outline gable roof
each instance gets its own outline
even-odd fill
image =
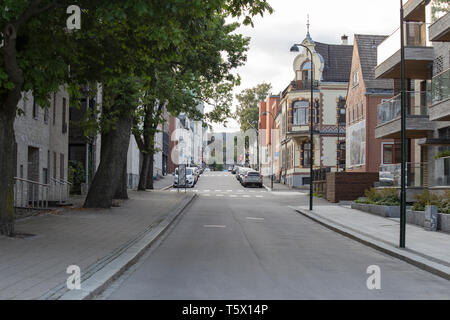
[[[381,35],[369,35],[355,34],[355,41],[354,41],[357,45],[359,54],[360,62],[362,69],[363,77],[367,90],[370,91],[370,89],[378,89],[393,90],[394,84],[393,79],[375,79],[375,74],[374,70],[377,64],[377,46],[383,41],[387,38],[387,36]]]
[[[322,81],[339,82],[348,82],[350,77],[351,64],[353,47],[352,45],[344,45],[328,44],[317,42],[315,42],[315,49],[322,57],[324,61],[324,67],[322,77]]]

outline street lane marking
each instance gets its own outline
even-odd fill
[[[204,194],[204,196],[207,196],[208,197],[212,195],[208,194]]]
[[[224,228],[227,226],[225,225],[204,225],[205,228]]]
[[[265,220],[264,218],[250,217],[246,217],[246,219],[251,220],[256,220],[260,221]]]
[[[215,192],[221,192],[221,190],[215,190]]]
[[[256,195],[257,198],[263,198],[263,196],[261,195]]]
[[[216,197],[223,197],[225,195],[221,194],[216,194]]]
[[[233,197],[233,198],[238,196],[236,195],[231,195],[228,197]]]
[[[202,190],[205,192],[210,192],[210,190]]]
[[[243,195],[243,197],[248,198],[251,196],[249,195]]]

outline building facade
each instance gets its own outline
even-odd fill
[[[65,201],[68,193],[68,153],[69,131],[69,95],[62,85],[57,92],[53,93],[49,99],[50,104],[48,108],[42,108],[36,102],[31,92],[23,92],[18,107],[23,113],[17,116],[14,125],[16,144],[16,185],[15,196],[16,206],[28,206],[28,201],[44,199],[42,187],[38,184],[49,186],[47,199],[51,201]],[[63,198],[58,197],[63,188]]]
[[[445,157],[439,157],[439,153],[448,149],[449,144],[448,135],[450,119],[445,115],[449,113],[448,94],[449,86],[448,70],[449,66],[448,19],[449,4],[439,1],[422,1],[410,0],[405,2],[403,6],[404,12],[405,76],[406,136],[407,187],[411,190],[420,190],[425,187],[438,189],[448,189],[450,184],[448,168],[449,164]],[[399,139],[401,135],[401,82],[400,29],[397,30],[377,46],[377,65],[375,69],[375,78],[380,79],[394,79],[394,98],[378,105],[378,123],[375,129],[375,137],[383,139]],[[400,165],[391,165],[379,169],[386,175],[390,175],[394,186],[400,186]]]
[[[280,147],[281,157],[280,171],[281,175],[281,182],[293,187],[298,187],[309,185],[310,150],[313,146],[313,168],[329,168],[333,170],[343,166],[343,156],[337,150],[345,150],[345,124],[341,115],[345,105],[341,103],[345,98],[349,79],[352,55],[352,46],[347,44],[347,39],[344,35],[341,44],[327,44],[313,41],[308,32],[307,37],[303,40],[302,44],[310,49],[313,55],[311,64],[309,54],[305,49],[295,57],[293,64],[294,79],[281,94],[280,99],[281,117],[280,115],[281,139]],[[311,94],[311,76],[313,80],[313,115],[311,120],[310,104]],[[309,124],[312,119],[314,135],[311,147]]]
[[[363,35],[355,34],[354,38],[352,63],[350,79],[348,85],[346,104],[346,171],[351,172],[378,172],[380,164],[384,164],[388,165],[400,162],[400,152],[398,140],[390,139],[376,139],[374,134],[378,119],[377,107],[381,103],[389,100],[393,97],[394,81],[391,79],[375,79],[374,71],[377,61],[377,46],[388,37],[387,36],[375,35]]]

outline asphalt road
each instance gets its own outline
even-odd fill
[[[175,224],[167,235],[134,266],[108,288],[100,298],[115,299],[450,299],[450,282],[331,231],[292,210],[287,206],[307,204],[308,196],[297,192],[271,192],[257,188],[243,188],[231,173],[211,172],[202,175],[195,188],[187,192],[198,192],[198,197]],[[367,268],[372,265],[379,266],[381,271],[381,289],[368,290],[366,283],[368,277]],[[318,204],[326,204],[319,200]]]

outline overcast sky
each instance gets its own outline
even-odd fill
[[[395,0],[308,0],[268,0],[275,10],[273,14],[255,18],[255,27],[240,27],[239,32],[252,38],[246,64],[237,70],[241,77],[241,86],[235,89],[235,94],[246,88],[252,87],[264,81],[271,83],[273,88],[272,93],[277,94],[285,88],[294,77],[292,64],[295,54],[288,51],[293,43],[299,43],[306,37],[306,25],[308,13],[310,18],[310,33],[313,40],[324,43],[335,44],[341,43],[341,35],[346,34],[349,38],[349,44],[353,44],[353,34],[372,34],[389,35],[396,29],[399,22],[399,1]],[[239,130],[239,124],[231,118],[226,127],[214,124],[213,128],[215,132]]]

